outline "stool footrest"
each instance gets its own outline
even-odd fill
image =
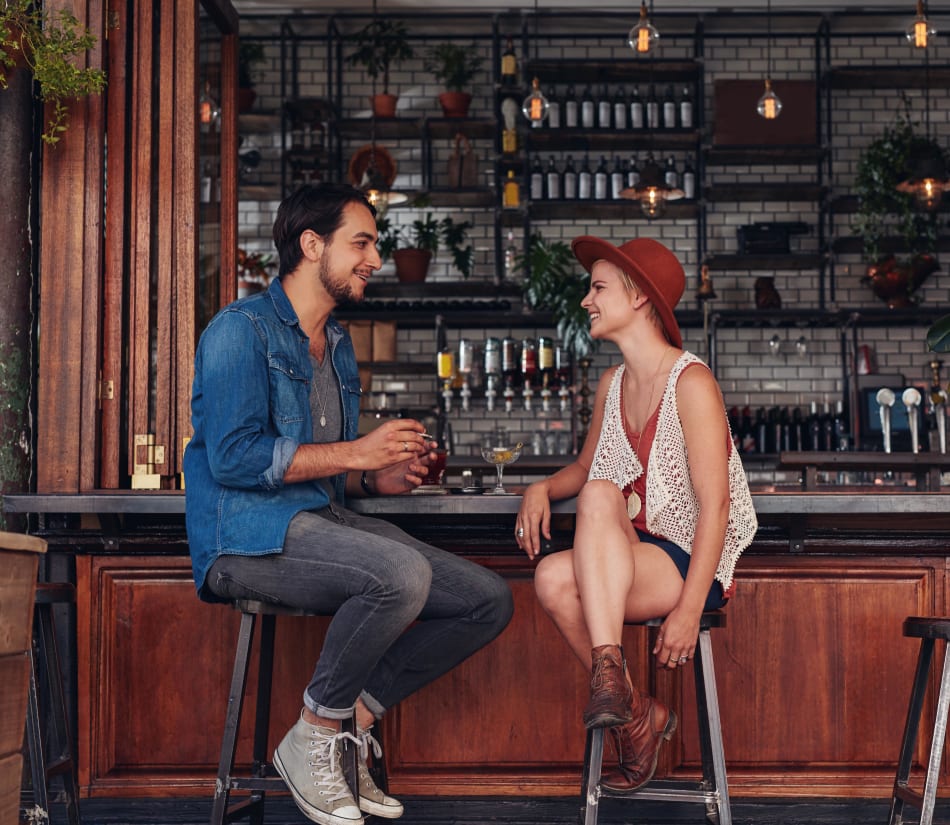
[[[904,802],[911,804],[918,809],[921,808],[923,801],[923,794],[905,785],[898,785],[894,787],[893,796],[900,799]]]
[[[283,779],[278,775],[273,776],[259,777],[232,777],[230,781],[230,788],[234,790],[251,791],[255,790],[266,791],[279,791],[286,790],[286,785]]]
[[[719,792],[713,789],[705,790],[697,787],[695,782],[672,780],[654,780],[643,788],[630,792],[616,792],[600,786],[600,797],[605,798],[634,799],[641,800],[674,802],[703,802],[709,804],[717,804],[722,800]]]

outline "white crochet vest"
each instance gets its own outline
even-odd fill
[[[692,353],[684,352],[672,367],[660,406],[656,432],[648,462],[649,473],[646,491],[646,526],[650,533],[674,542],[686,552],[691,553],[699,512],[699,504],[691,485],[685,439],[677,409],[676,387],[679,376],[686,367],[695,363],[706,365]],[[610,480],[623,490],[643,473],[643,468],[625,433],[621,407],[621,386],[625,369],[622,364],[615,372],[607,395],[602,428],[587,480]],[[753,539],[758,525],[746,478],[738,452],[732,448],[728,462],[730,497],[730,507],[723,550],[715,577],[727,589],[731,583],[738,558]]]

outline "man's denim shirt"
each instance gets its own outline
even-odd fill
[[[204,586],[208,571],[219,554],[267,554],[281,552],[289,521],[301,510],[324,508],[329,496],[317,480],[284,485],[283,479],[299,444],[312,442],[313,426],[309,400],[312,377],[308,339],[278,278],[265,291],[234,302],[216,315],[201,336],[197,349],[192,399],[193,436],[183,456],[186,485],[186,524],[195,581],[200,596],[211,601],[217,600]],[[360,385],[355,355],[349,336],[331,316],[325,327],[331,361],[341,389],[344,440],[357,438]],[[345,473],[332,478],[338,501],[344,500]]]

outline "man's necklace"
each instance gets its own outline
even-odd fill
[[[321,363],[314,355],[314,359],[319,367],[323,377],[323,394],[318,391],[315,381],[312,390],[316,396],[320,409],[319,423],[321,427],[325,428],[327,424],[326,411],[330,393],[330,384],[332,373],[332,363],[326,360],[329,354],[326,347],[324,347],[324,361]]]

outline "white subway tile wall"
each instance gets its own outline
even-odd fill
[[[834,404],[843,394],[842,338],[852,334],[826,327],[765,327],[718,328],[714,360],[727,407],[807,407],[813,401]],[[831,100],[830,163],[821,170],[832,197],[851,194],[859,154],[902,111],[905,94],[913,120],[929,119],[929,129],[944,146],[950,143],[950,98],[944,88],[930,91],[927,116],[923,90],[833,90]],[[579,205],[575,221],[541,221],[534,226],[550,241],[594,233],[618,244],[634,236],[653,237],[669,245],[682,260],[689,279],[681,307],[696,310],[700,263],[696,219],[623,222],[599,219]],[[791,251],[818,252],[818,207],[810,201],[709,202],[707,205],[706,254],[734,254],[737,226],[761,221],[800,221],[809,225],[807,233],[790,236]],[[711,309],[754,309],[754,283],[759,276],[772,277],[784,309],[816,308],[821,287],[818,270],[713,271],[716,299]],[[705,128],[710,135],[717,116],[713,99],[714,81],[721,79],[758,79],[766,72],[767,51],[763,36],[736,38],[709,33],[703,42]],[[929,382],[931,355],[925,346],[925,327],[896,325],[859,328],[856,341],[874,348],[880,373],[903,375],[907,384]],[[482,435],[499,424],[530,446],[537,431],[570,430],[570,416],[533,410],[486,414],[483,399],[475,399],[472,413],[451,413],[457,453],[475,455]],[[397,338],[398,361],[432,365],[432,376],[399,376],[409,388],[396,399],[396,406],[415,409],[434,406],[439,386],[435,374],[434,329],[400,329]],[[893,35],[833,37],[830,44],[831,65],[899,66],[920,60],[902,40]],[[440,116],[437,99],[440,88],[418,58],[394,69],[389,86],[399,93],[399,116]],[[866,267],[858,253],[843,253],[833,260],[834,295],[826,286],[827,308],[876,308],[883,305],[861,280]],[[791,162],[783,165],[716,166],[706,169],[706,186],[734,183],[815,182],[815,164]],[[814,78],[816,36],[774,34],[771,51],[773,80]],[[534,41],[542,58],[630,59],[624,37],[614,35],[574,40],[540,36]],[[280,46],[269,20],[257,20],[243,35],[263,37],[269,61],[258,74],[256,110],[278,112],[281,104]],[[495,267],[493,210],[432,209],[435,214],[473,221],[472,239],[476,250],[474,281],[492,282]],[[240,200],[239,245],[249,251],[272,251],[270,232],[278,200]],[[326,44],[321,35],[298,43],[298,71],[294,79],[300,97],[327,95]],[[242,185],[269,184],[275,191],[280,179],[281,134],[246,134],[244,142],[262,149],[263,159],[257,169],[242,171]],[[385,141],[399,168],[394,188],[414,190],[424,186],[420,139]],[[491,68],[490,20],[484,19],[480,32],[485,67],[473,88],[472,117],[491,117],[494,104]],[[452,326],[451,314],[447,316],[449,345],[464,337],[480,342],[488,336],[524,338],[555,334],[552,329],[493,326],[483,329]],[[369,84],[359,69],[344,67],[343,92],[347,117],[368,117]],[[938,271],[917,294],[926,305],[950,305],[950,279]],[[493,186],[492,139],[472,139],[483,183]],[[692,59],[693,42],[684,36],[663,39],[660,58]],[[605,367],[617,361],[617,350],[606,344],[593,358],[589,376],[592,389]],[[445,253],[436,256],[428,278],[431,283],[458,279]],[[704,332],[699,328],[684,330],[685,346],[705,359],[710,357]],[[439,176],[453,147],[446,139],[434,145],[433,168]],[[749,469],[754,481],[795,482],[790,474],[755,468]],[[343,158],[371,139],[369,119],[364,134],[343,144]],[[835,215],[833,234],[849,237],[849,215]],[[389,262],[374,277],[388,284],[396,280]],[[414,219],[411,210],[392,210],[391,219],[400,223]],[[513,481],[520,480],[516,465],[509,469]],[[557,83],[555,94],[563,95],[567,87]]]

